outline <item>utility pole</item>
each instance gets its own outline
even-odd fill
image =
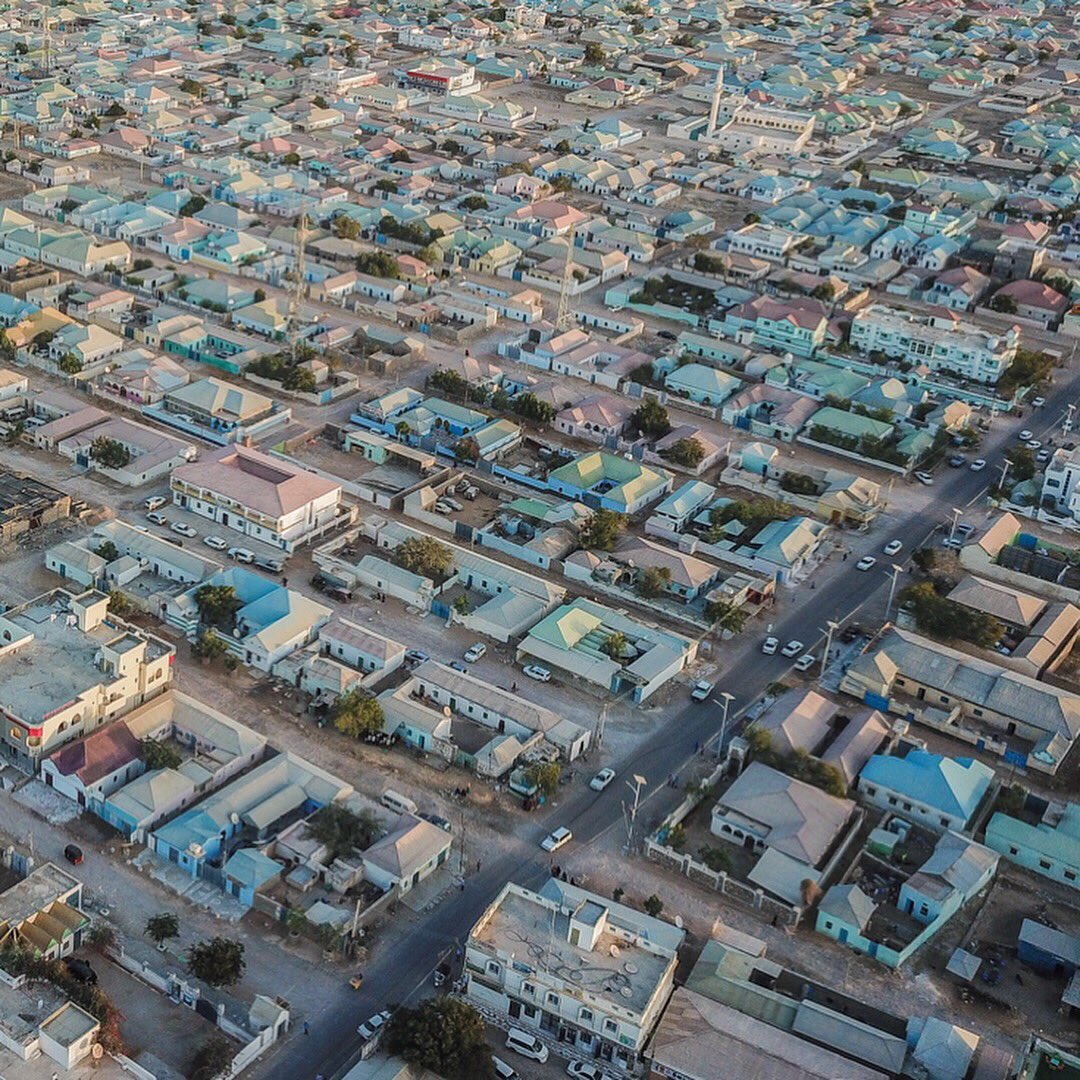
[[[953,517],[949,535],[950,544],[955,536],[955,532],[962,514],[962,509],[953,507],[952,512]]]
[[[885,616],[885,620],[887,623],[891,611],[899,575],[903,572],[903,567],[898,564],[893,564],[891,568],[892,570],[892,578]]]
[[[827,633],[825,646],[820,666],[819,678],[823,677],[827,666],[834,632],[839,628],[839,624],[831,620],[827,620]]]
[[[464,878],[465,874],[466,848],[466,831],[464,811],[462,807],[460,811],[460,827],[461,831],[460,836],[459,854],[460,854],[459,870],[461,877]]]
[[[572,279],[574,243],[577,225],[573,225],[568,233],[566,257],[560,289],[557,313],[555,323],[557,331],[561,332],[569,329],[574,325],[575,317],[569,308],[570,294],[570,286]]]
[[[723,701],[723,707],[721,729],[718,747],[719,756],[722,760],[724,756],[726,733],[730,705],[735,696],[728,692],[722,692],[720,696]]]
[[[627,842],[625,850],[628,854],[632,849],[634,825],[640,804],[640,797],[642,789],[647,785],[647,780],[641,774],[635,774],[632,782],[627,779],[626,784],[634,794],[632,806],[628,809],[624,801],[623,805],[624,813],[627,823]]]
[[[306,201],[305,199],[298,221],[296,231],[296,256],[294,266],[295,281],[290,299],[288,325],[290,340],[291,361],[294,366],[297,361],[299,341],[299,316],[304,276],[304,259],[307,223],[306,218]]]
[[[1076,406],[1073,402],[1067,405],[1067,411],[1066,416],[1062,424],[1062,429],[1063,437],[1067,439],[1068,434],[1071,430],[1073,421],[1073,416]]]
[[[600,708],[596,725],[593,742],[595,747],[599,748],[603,741],[604,733],[606,725],[607,713],[610,702],[604,701]]]
[[[1000,491],[1004,492],[1006,477],[1008,472],[1012,465],[1012,461],[1006,458],[1003,463],[1001,478],[998,486]]]

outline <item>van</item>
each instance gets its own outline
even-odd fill
[[[521,1029],[511,1028],[508,1033],[505,1045],[509,1049],[523,1056],[541,1063],[546,1062],[549,1054],[548,1047],[536,1037]]]
[[[400,814],[408,813],[417,816],[418,810],[417,805],[409,798],[388,788],[382,795],[380,801],[383,806],[390,810]]]

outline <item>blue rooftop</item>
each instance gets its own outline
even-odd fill
[[[979,761],[963,758],[954,759],[922,750],[911,750],[905,758],[874,754],[860,773],[860,783],[875,783],[909,797],[914,801],[939,810],[943,813],[970,819],[994,778],[993,770]]]

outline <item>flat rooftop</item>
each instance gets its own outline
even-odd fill
[[[534,971],[545,971],[584,992],[606,1000],[623,1009],[640,1012],[647,1006],[669,963],[669,958],[636,946],[605,928],[592,951],[569,943],[570,917],[559,910],[510,890],[473,939],[515,959],[515,968],[528,964]],[[593,926],[600,913],[590,911],[595,903],[586,902],[579,915],[579,921]]]
[[[148,662],[165,654],[170,647],[152,635],[143,639],[108,619],[89,632],[80,631],[59,599],[44,597],[2,618],[22,631],[33,635],[33,642],[0,659],[0,705],[13,715],[31,723],[40,723],[52,711],[72,701],[93,686],[113,680],[94,663],[98,652],[105,643],[115,643],[120,652],[128,651],[146,640]]]
[[[67,1001],[66,997],[48,983],[39,983],[18,990],[0,982],[0,1029],[8,1039],[19,1045],[24,1045],[36,1038],[40,1026]],[[47,1078],[55,1070],[55,1063],[50,1060],[51,1071],[44,1073]],[[9,1074],[5,1068],[1,1074],[6,1080]]]
[[[35,868],[26,878],[19,881],[0,894],[0,923],[18,923],[32,916],[57,900],[79,884],[78,880],[53,863],[45,863]]]

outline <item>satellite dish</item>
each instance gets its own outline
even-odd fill
[[[683,920],[681,915],[676,915],[674,921],[677,928],[683,929]]]
[[[205,853],[203,845],[197,842],[192,842],[189,846],[188,851],[194,858],[201,859]]]
[[[609,948],[609,955],[614,958],[618,957],[620,953],[619,947],[615,944],[611,944]]]
[[[99,1043],[94,1043],[91,1048],[91,1056],[96,1060],[102,1059],[104,1052],[102,1045]]]
[[[628,999],[632,998],[633,994],[632,988],[628,986],[625,986],[620,989],[619,993],[623,998]]]
[[[240,816],[236,811],[230,813],[230,821],[234,826],[239,825],[241,821]]]
[[[443,707],[443,715],[447,718],[452,718],[452,709],[447,705]]]

